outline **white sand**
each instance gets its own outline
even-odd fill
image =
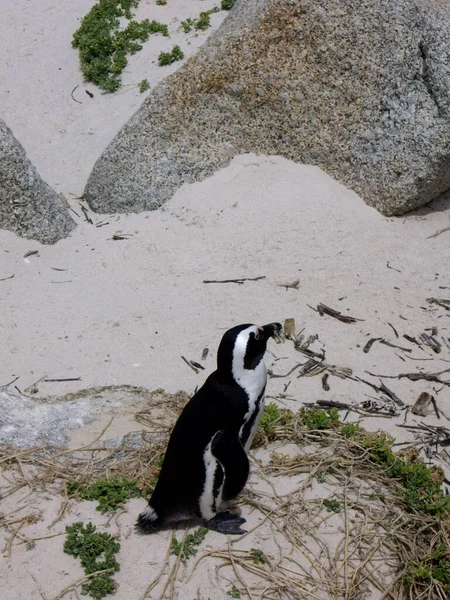
[[[426,303],[428,297],[450,298],[450,231],[429,239],[438,230],[449,225],[450,205],[448,198],[404,218],[387,219],[365,205],[361,199],[315,167],[296,165],[281,158],[246,155],[202,183],[183,187],[162,211],[126,216],[92,216],[93,226],[81,219],[73,235],[50,248],[0,230],[0,280],[14,274],[14,278],[0,282],[0,384],[19,376],[16,384],[21,391],[42,378],[81,377],[80,383],[38,383],[39,395],[58,395],[97,385],[128,384],[154,389],[193,391],[214,368],[215,350],[225,329],[240,322],[265,323],[292,317],[306,335],[319,334],[313,349],[325,348],[327,362],[351,368],[355,374],[378,384],[365,371],[386,375],[417,371],[438,372],[450,367],[450,351],[446,345],[440,355],[414,347],[401,337],[404,333],[414,336],[436,325],[439,340],[450,338],[450,313]],[[80,0],[75,5],[20,1],[0,4],[0,44],[2,48],[0,104],[5,119],[44,178],[70,199],[81,194],[88,175],[99,153],[144,99],[134,86],[111,97],[82,82],[76,52],[70,48],[71,34],[92,3]],[[35,550],[28,552],[14,541],[11,559],[1,558],[5,600],[50,598],[82,573],[75,560],[61,552],[62,536],[38,542]],[[189,55],[208,34],[197,36],[176,32],[175,16],[182,20],[216,4],[208,0],[170,0],[162,7],[143,0],[138,15],[171,23],[171,40],[155,35],[131,61],[123,82],[137,83],[146,76],[152,85],[176,67],[160,69],[153,62],[159,52],[178,42]],[[166,551],[170,534],[136,539],[130,528],[144,500],[133,500],[121,520],[123,545],[117,599],[136,600],[153,578]],[[280,400],[292,410],[320,398],[357,402],[374,393],[361,383],[329,377],[330,392],[322,391],[320,376],[298,379],[294,376],[269,381],[268,396],[279,396],[289,380],[288,397]],[[25,501],[23,511],[43,510],[43,520],[22,530],[28,536],[62,532],[64,524],[79,519],[105,523],[90,503],[73,504],[73,513],[49,530],[61,502],[50,489]],[[407,404],[412,404],[423,390],[434,394],[440,408],[450,416],[450,388],[422,381],[386,379],[385,383]],[[212,565],[200,582],[178,584],[179,598],[193,598],[201,586],[200,598],[226,598],[226,590],[217,591]],[[289,345],[271,345],[267,364],[279,374],[305,359]],[[347,325],[310,309],[320,302],[364,320]],[[408,434],[396,425],[401,419],[367,418],[364,425],[371,429],[383,428],[404,440]],[[196,375],[181,359],[181,355],[199,362],[204,347],[211,349],[203,373]],[[407,353],[376,343],[367,355],[361,350],[370,337],[380,337],[413,351]],[[204,284],[202,280],[265,276],[263,280],[242,284]],[[74,434],[76,442],[93,439],[107,417]],[[209,533],[205,547],[227,547],[222,537]],[[14,509],[17,497],[0,507],[5,514]],[[281,285],[298,279],[299,289],[286,289]],[[250,542],[262,545],[270,530]],[[117,231],[130,236],[124,240],[111,240]],[[74,103],[69,93],[78,84],[75,95],[83,104]],[[225,16],[221,13],[211,16],[215,26]],[[94,91],[94,100],[85,95],[84,88]],[[435,415],[425,418],[426,423],[437,423]],[[29,250],[39,250],[39,254],[24,258]],[[133,428],[128,414],[122,424]],[[399,331],[397,340],[388,322]]]

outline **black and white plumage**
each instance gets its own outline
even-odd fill
[[[211,374],[187,404],[180,415],[172,432],[157,483],[147,508],[139,516],[136,527],[143,533],[151,533],[175,522],[199,517],[208,528],[224,533],[235,534],[244,533],[240,526],[246,520],[223,509],[225,503],[237,497],[245,486],[249,473],[249,462],[246,454],[251,444],[264,408],[264,395],[267,378],[267,372],[263,359],[269,337],[280,337],[282,329],[280,323],[273,323],[263,326],[246,324],[234,327],[225,333],[219,346],[217,357],[217,370]]]

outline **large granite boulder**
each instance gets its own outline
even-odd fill
[[[398,215],[431,201],[450,187],[450,0],[239,0],[229,16],[201,50],[177,72],[162,82],[150,95],[97,161],[86,186],[86,198],[93,210],[100,212],[123,212],[153,209],[164,203],[183,182],[198,181],[229,162],[234,155],[245,152],[276,154],[304,163],[314,163],[361,195],[366,202],[387,215]]]
[[[23,237],[39,241],[45,244],[52,244],[67,236],[76,225],[57,193],[48,186],[41,178],[32,164],[28,159],[24,150],[5,123],[0,118],[0,228],[7,229]]]

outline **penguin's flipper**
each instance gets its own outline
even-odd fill
[[[224,472],[224,483],[221,500],[226,501],[231,500],[237,497],[244,487],[247,481],[249,473],[249,461],[246,453],[239,438],[238,432],[231,434],[228,432],[220,431],[213,437],[212,448],[212,452],[222,467]]]
[[[222,511],[206,523],[207,527],[212,530],[221,533],[231,535],[240,535],[246,533],[246,530],[241,529],[241,525],[247,520],[233,514],[229,511]]]

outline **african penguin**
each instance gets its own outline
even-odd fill
[[[246,520],[223,509],[227,502],[237,497],[245,486],[249,473],[249,461],[247,455],[263,411],[267,372],[263,359],[269,337],[280,338],[282,329],[280,323],[271,323],[264,326],[247,324],[236,326],[225,333],[218,348],[217,359],[217,370],[211,374],[183,409],[171,434],[158,480],[147,507],[138,517],[137,530],[143,533],[151,533],[176,522],[194,518],[200,518],[208,528],[226,534],[240,534],[245,532],[240,527]]]

